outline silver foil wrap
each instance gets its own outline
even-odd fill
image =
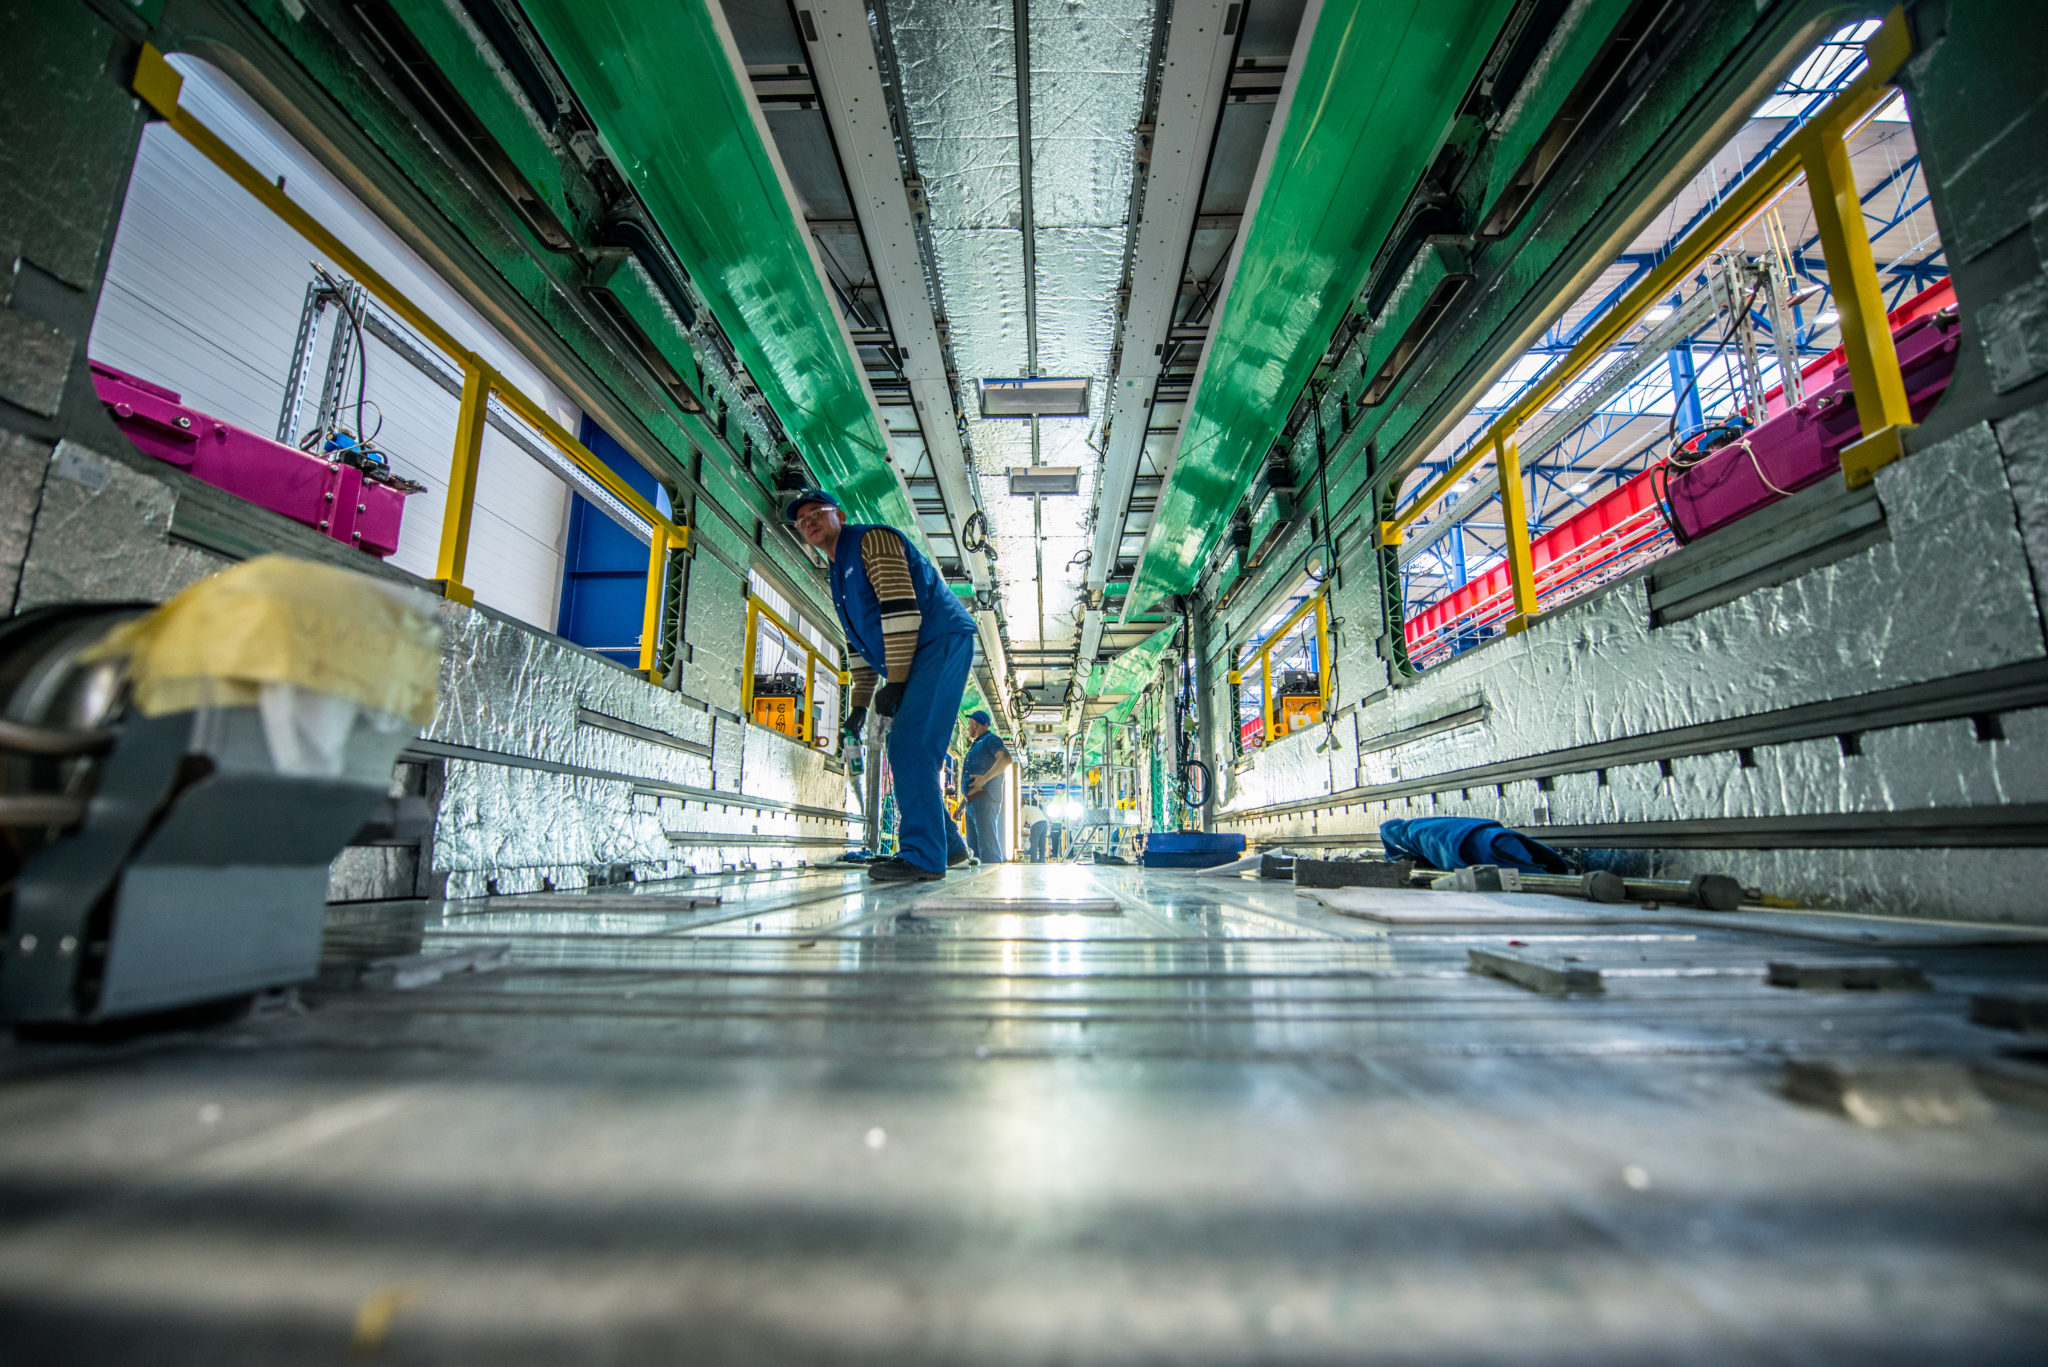
[[[824,754],[698,705],[682,694],[653,687],[631,673],[495,615],[446,602],[441,609],[445,651],[439,710],[425,738],[517,759],[539,760],[597,773],[561,773],[472,758],[448,759],[432,865],[449,876],[449,896],[583,886],[590,866],[629,863],[643,879],[746,864],[767,867],[835,856],[831,846],[789,844],[790,839],[833,840],[849,834],[846,818],[744,806],[718,800],[722,794],[844,813],[849,801],[846,781]],[[702,789],[702,797],[647,790],[649,785]],[[728,630],[735,656],[743,627],[743,610]]]
[[[1999,442],[1978,426],[1878,472],[1890,539],[1672,626],[1650,628],[1646,589],[1639,578],[1541,621],[1526,632],[1449,662],[1355,714],[1362,744],[1484,704],[1485,720],[1356,754],[1356,774],[1336,788],[1413,782],[1486,764],[1828,700],[2044,657],[2043,631],[2023,528],[2041,528],[2039,471],[2048,460],[2048,427],[2038,411],[2002,425]],[[1890,812],[2048,802],[2048,711],[2034,709],[2002,715],[2003,740],[1986,740],[1963,718],[1866,732],[1851,754],[1834,737],[1750,748],[1746,766],[1732,741],[1725,752],[1581,773],[1440,791],[1325,810],[1253,817],[1239,827],[1256,840],[1357,840],[1391,817],[1477,816],[1531,829],[1563,825]],[[1785,897],[1898,914],[2048,922],[2048,899],[2038,893],[2048,856],[2038,850],[1816,850],[1615,852],[1629,871],[1675,876],[1722,870]],[[1225,801],[1235,811],[1300,800],[1286,789],[1311,783],[1296,749],[1314,730],[1258,752]]]
[[[1412,773],[1484,763],[1837,698],[2043,657],[2043,637],[2002,461],[1987,429],[1979,427],[1879,472],[1877,485],[1890,530],[1890,540],[1671,626],[1652,629],[1641,578],[1559,612],[1522,634],[1450,661],[1366,711],[1361,730],[1369,739],[1443,714],[1448,697],[1482,696],[1491,709],[1483,740],[1436,737],[1400,751]]]
[[[927,201],[936,280],[955,361],[964,382],[1032,374],[1093,379],[1089,416],[1031,421],[983,421],[974,394],[963,394],[968,440],[996,555],[994,580],[1014,640],[1071,640],[1087,573],[1079,554],[1090,546],[1089,518],[1100,473],[1099,443],[1129,224],[1136,125],[1142,114],[1154,19],[1153,0],[1092,0],[1034,9],[1029,21],[1033,277],[1027,291],[1014,8],[1007,0],[903,0],[887,10],[911,140]],[[1079,496],[1035,500],[1006,493],[1008,468],[1035,463],[1080,467]]]

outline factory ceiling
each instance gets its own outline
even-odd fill
[[[1124,0],[1032,6],[1019,0],[833,0],[797,9],[769,0],[728,0],[722,7],[823,267],[847,312],[892,435],[892,451],[942,559],[963,575],[985,564],[1021,684],[1085,683],[1092,660],[1146,634],[1106,623],[1141,551],[1299,28],[1300,0],[1247,7],[1214,0]],[[1084,414],[1025,418],[984,416],[982,382],[1035,376],[1086,380]],[[1074,469],[1071,495],[1013,492],[1013,471],[1034,466]],[[987,558],[961,547],[956,535],[975,508],[986,514]]]
[[[1057,692],[1153,629],[1139,614],[1193,582],[1442,138],[1454,105],[1498,36],[1511,0],[1384,3],[1222,0],[696,0],[653,7],[624,0],[522,0],[527,17],[687,268],[813,475],[852,491],[858,514],[917,524],[948,577],[994,610],[1018,684]],[[1085,411],[1034,417],[989,416],[983,383],[1032,377],[1085,381]]]

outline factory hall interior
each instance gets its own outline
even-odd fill
[[[2042,1364],[2048,1331],[2048,4],[2019,0],[1,0],[0,264],[0,1364]]]

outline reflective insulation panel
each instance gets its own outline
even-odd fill
[[[1024,46],[1029,54],[1031,195],[1024,199],[1014,9],[1009,0],[907,0],[887,7],[912,149],[928,203],[936,282],[955,362],[962,375],[1090,379],[1087,416],[1017,420],[966,418],[968,445],[996,555],[995,580],[1013,641],[1074,641],[1101,459],[1099,452],[1120,282],[1129,238],[1133,159],[1155,20],[1152,0],[1034,8]],[[1037,496],[1005,493],[1010,468],[1037,464],[1080,467],[1077,494],[1040,505]],[[1030,203],[1030,243],[1017,206]]]

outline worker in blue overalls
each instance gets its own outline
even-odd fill
[[[1002,835],[1003,773],[1013,762],[1001,737],[992,730],[992,717],[987,711],[978,709],[968,714],[968,729],[971,743],[961,766],[968,846],[981,863],[1005,862],[1006,856]]]
[[[899,810],[898,855],[869,864],[868,877],[879,882],[938,881],[949,865],[967,863],[968,852],[946,812],[939,772],[954,730],[974,654],[975,624],[931,563],[900,532],[884,526],[847,523],[842,508],[828,492],[808,489],[788,501],[784,514],[807,543],[831,556],[830,585],[839,620],[855,656],[846,733],[857,736],[865,725],[869,703],[892,722],[887,743]]]

